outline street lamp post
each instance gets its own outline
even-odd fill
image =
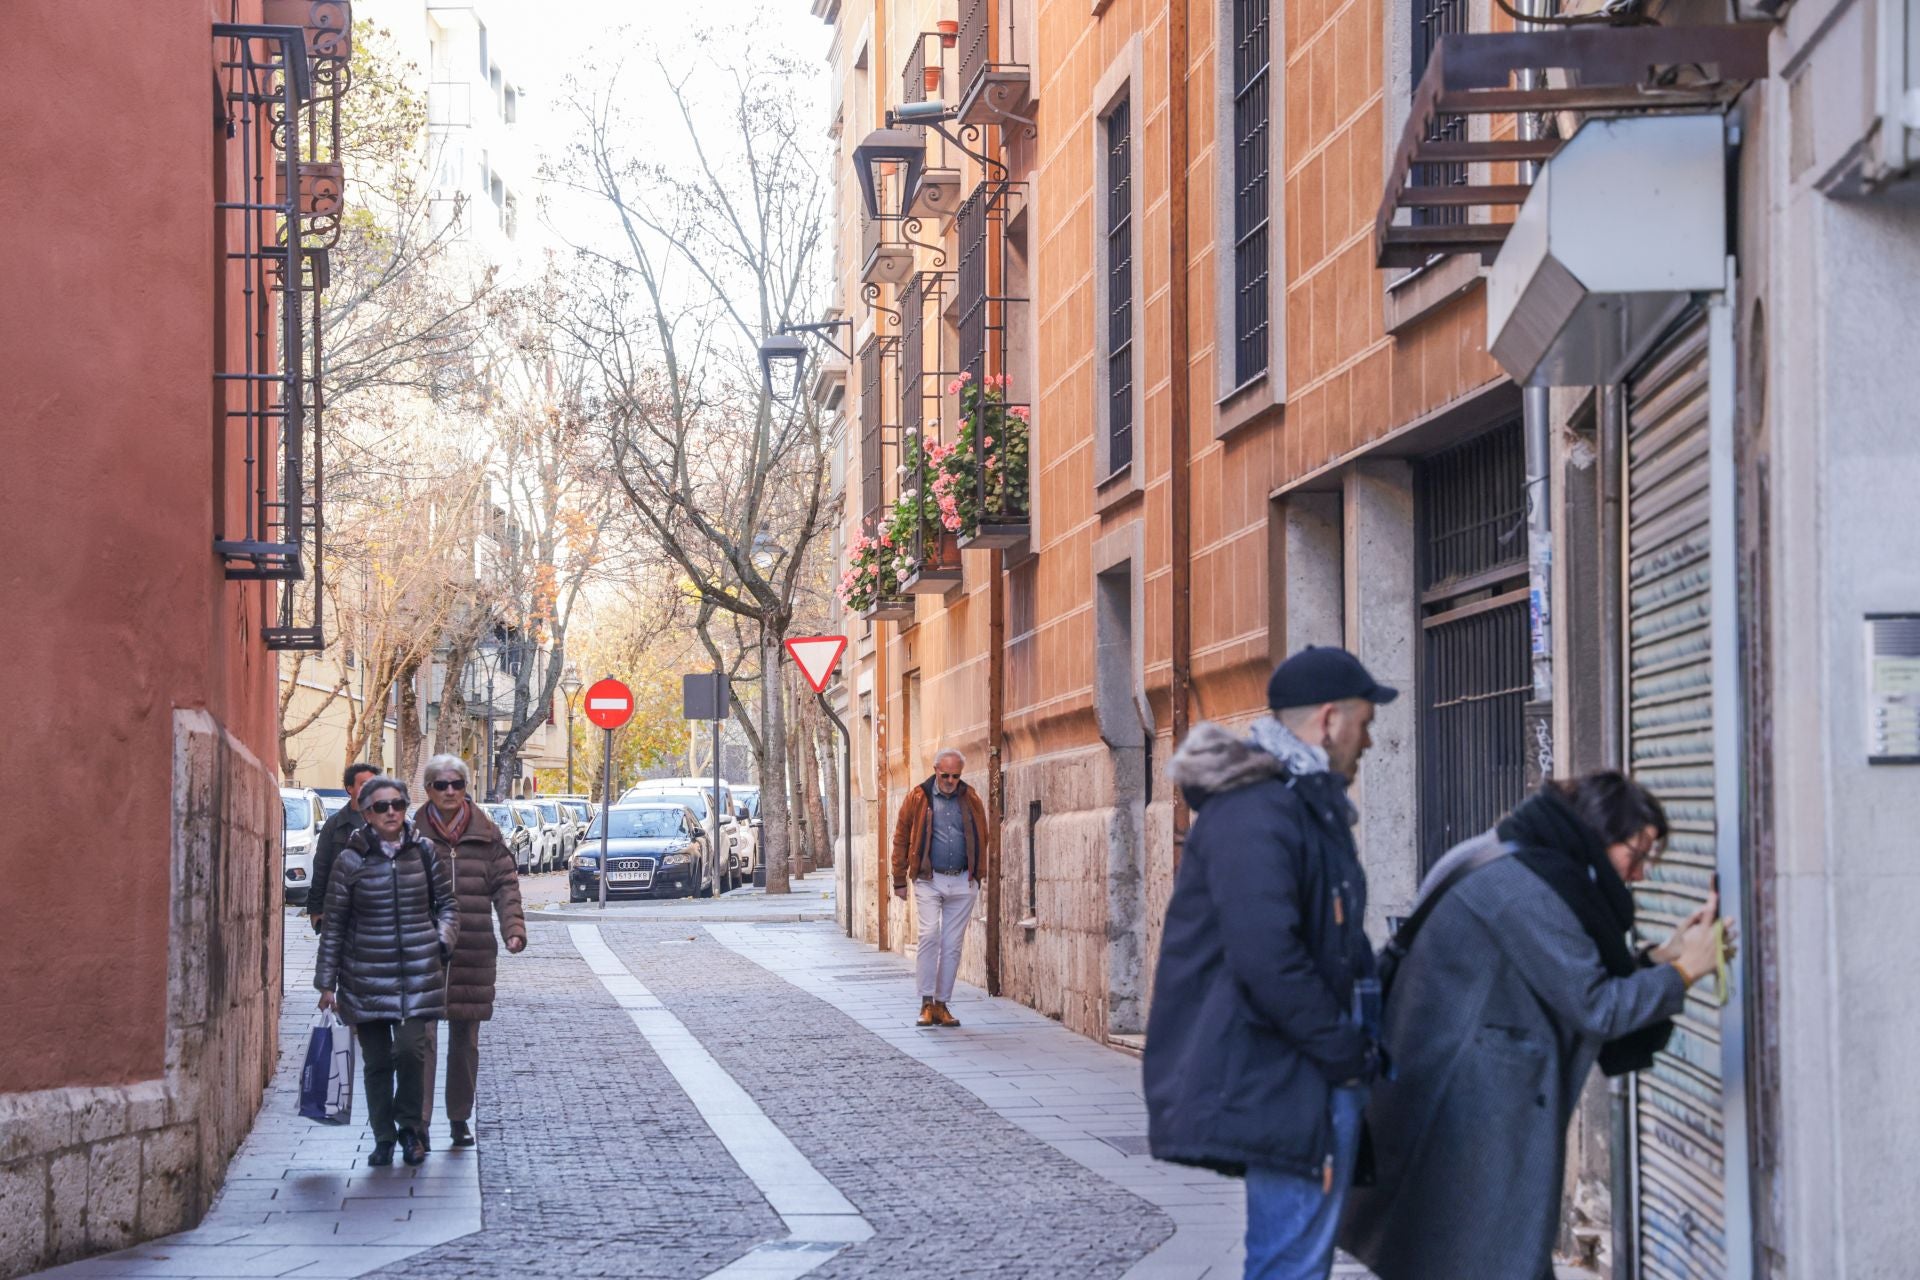
[[[485,677],[486,761],[485,798],[490,801],[499,800],[499,794],[495,748],[495,730],[496,702],[495,685],[504,647],[497,638],[490,636],[478,644],[475,655],[478,660],[478,669]]]
[[[584,684],[575,666],[569,663],[565,669],[561,682],[561,689],[566,698],[569,711],[567,726],[567,791],[569,795],[575,794],[574,749],[574,719],[577,696]]]

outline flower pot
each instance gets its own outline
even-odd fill
[[[957,19],[939,19],[936,24],[941,46],[950,49],[957,45],[959,26]]]
[[[925,91],[930,94],[938,92],[941,74],[941,68],[937,66],[925,66],[923,70],[923,82]]]
[[[913,594],[931,594],[948,595],[959,588],[963,581],[959,539],[952,533],[943,532],[936,538],[928,541],[925,556],[919,568],[901,582],[902,589]]]

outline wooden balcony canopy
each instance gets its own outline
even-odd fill
[[[1548,161],[1563,143],[1563,138],[1477,140],[1441,136],[1450,118],[1568,112],[1602,115],[1691,112],[1724,109],[1751,81],[1767,75],[1769,23],[1683,27],[1615,27],[1595,25],[1523,32],[1452,34],[1441,38],[1417,87],[1376,218],[1375,254],[1379,267],[1417,266],[1437,255],[1472,252],[1489,261],[1498,253],[1508,231],[1505,211],[1525,202],[1530,185],[1511,176],[1493,182],[1488,165]],[[1415,186],[1422,165],[1465,165],[1465,183]],[[1462,220],[1395,223],[1401,209],[1466,208]],[[1474,209],[1500,210],[1499,220],[1474,220]],[[1528,71],[1542,72],[1531,87],[1522,87]]]

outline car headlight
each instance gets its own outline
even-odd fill
[[[595,855],[577,854],[572,859],[573,866],[578,869],[593,869],[597,867],[599,861]]]
[[[690,855],[686,852],[666,854],[661,861],[661,867],[669,867],[687,864],[690,860]]]

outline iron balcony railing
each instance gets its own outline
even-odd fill
[[[282,581],[276,618],[262,632],[269,649],[323,648],[323,468],[324,357],[319,302],[328,281],[328,250],[337,238],[344,203],[338,106],[347,84],[351,16],[343,0],[277,1],[270,15],[286,20],[272,25],[215,24],[213,29],[217,92],[214,235],[223,277],[214,335],[216,392],[222,411],[223,435],[235,430],[243,470],[240,511],[231,510],[223,477],[218,482],[213,542],[228,578]],[[215,456],[223,470],[229,448],[223,443]]]
[[[942,313],[950,275],[936,271],[918,272],[900,291],[902,330],[900,347],[901,455],[909,473],[902,477],[903,488],[918,494],[921,518],[914,524],[911,553],[916,563],[926,563],[943,533],[938,493],[944,486],[933,459],[950,445],[953,432],[941,410],[942,395],[957,375],[946,342]]]
[[[1027,389],[1013,383],[1009,343],[1015,312],[1028,302],[1006,292],[1006,225],[1024,193],[1024,185],[989,177],[963,201],[956,219],[958,246],[956,297],[959,313],[959,374],[956,445],[970,455],[973,491],[965,538],[969,545],[1010,546],[1026,541],[1030,522],[1029,413]]]
[[[996,24],[997,11],[1006,9],[1012,0],[960,0],[958,22],[958,118],[965,124],[1000,123],[1031,124],[1028,108],[1031,84],[1031,70],[1023,61],[1016,25],[1003,16]]]

